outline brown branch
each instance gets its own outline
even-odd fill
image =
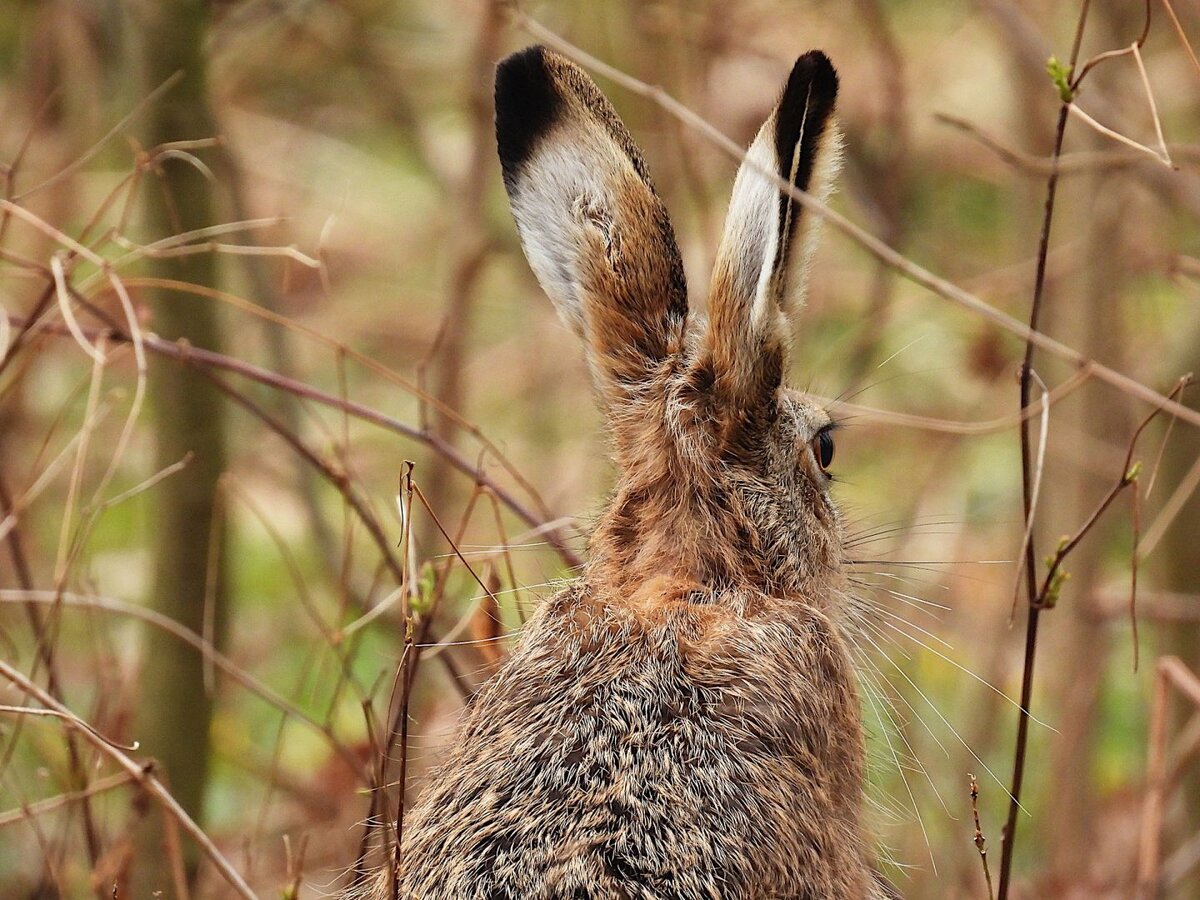
[[[17,356],[22,347],[29,341],[43,314],[52,304],[55,297],[55,286],[53,281],[49,279],[38,298],[31,313],[20,322],[20,329],[12,339],[6,353],[0,360],[0,376],[4,373],[8,366]]]
[[[12,199],[17,203],[57,183],[81,168],[102,151],[105,145],[183,79],[185,73],[181,70],[174,73],[139,101],[132,110],[128,113],[86,151],[74,159],[65,167],[39,184],[16,195]]]
[[[31,817],[51,812],[69,805],[124,786],[134,780],[128,772],[122,772],[114,775],[98,779],[90,783],[86,789],[69,792],[25,805],[18,809],[7,812],[0,813],[0,828],[24,822]]]
[[[1144,418],[1132,434],[1124,459],[1120,476],[1075,534],[1062,541],[1051,558],[1045,575],[1033,604],[1040,609],[1052,608],[1055,604],[1058,587],[1062,581],[1061,567],[1069,555],[1096,525],[1104,513],[1121,492],[1138,481],[1141,463],[1135,464],[1133,458],[1137,444],[1143,432],[1158,414],[1159,410],[1154,410]],[[1133,624],[1135,642],[1134,647],[1135,671],[1137,662],[1136,623],[1137,545],[1136,532],[1132,560],[1132,583],[1130,601],[1130,613]],[[1178,396],[1191,381],[1191,375],[1179,379],[1170,393],[1171,397]],[[1135,505],[1135,523],[1141,518]]]
[[[935,120],[963,132],[1014,169],[1032,177],[1044,178],[1057,171],[1060,177],[1113,169],[1124,169],[1152,161],[1144,154],[1123,150],[1081,151],[1061,154],[1056,163],[1052,157],[1040,157],[1012,148],[968,120],[945,113],[934,113]],[[1200,159],[1200,149],[1186,145],[1170,145],[1172,159]]]
[[[995,308],[978,297],[906,258],[881,240],[813,196],[796,188],[773,171],[750,164],[780,190],[910,281],[974,313],[1040,349],[1066,361],[1077,369],[1088,371],[1110,386],[1196,426],[1200,426],[1200,413],[1169,399],[1133,378],[1089,358],[1078,351]],[[583,66],[598,72],[627,89],[650,100],[697,131],[738,162],[746,162],[746,151],[706,120],[673,98],[660,88],[641,81],[583,51],[518,9],[513,12],[519,24],[531,34]]]
[[[1144,801],[1137,864],[1137,886],[1136,897],[1140,900],[1152,900],[1158,896],[1161,861],[1161,840],[1167,782],[1167,740],[1169,688],[1173,687],[1192,704],[1200,708],[1200,680],[1178,657],[1164,657],[1159,660],[1156,671],[1149,737],[1149,755],[1146,795]]]
[[[68,765],[73,786],[81,792],[80,807],[86,844],[91,865],[95,867],[101,856],[102,850],[87,791],[89,780],[74,733],[67,732]],[[64,698],[52,644],[36,604],[30,602],[23,605],[34,638],[36,658],[46,670],[48,691],[59,701]],[[18,528],[14,526],[5,537],[17,576],[17,581],[23,590],[32,590],[35,583],[23,546]],[[8,516],[14,511],[14,504],[0,471],[0,520]]]
[[[204,286],[170,279],[134,277],[122,279],[127,287],[159,287],[220,301],[229,304],[246,313],[298,332],[335,351],[339,357],[344,356],[362,365],[375,374],[401,387],[423,404],[431,406],[454,423],[455,427],[479,441],[529,496],[545,519],[553,518],[533,486],[482,431],[479,427],[423,390],[420,386],[408,381],[370,357],[330,338],[325,334],[278,314],[262,308],[233,294]]]
[[[248,397],[205,368],[197,370],[228,397],[253,415],[279,436],[337,489],[367,530],[379,551],[384,564],[394,577],[397,584],[405,583],[404,568],[393,552],[391,544],[377,518],[363,499],[359,497],[347,475],[335,469],[311,449],[282,423]],[[447,656],[438,656],[463,699],[470,697],[472,691]],[[188,362],[186,351],[180,360]]]
[[[190,365],[227,371],[342,412],[423,444],[445,458],[454,468],[495,493],[498,499],[524,522],[536,529],[547,523],[515,497],[511,492],[495,482],[480,466],[473,463],[437,435],[410,425],[357,402],[335,396],[305,383],[229,356],[178,342],[168,341],[146,332],[143,336],[143,344],[146,350]],[[545,531],[546,539],[569,567],[582,565],[582,558],[567,545],[559,530]],[[111,341],[129,344],[130,338],[121,332],[110,333]],[[45,329],[61,336],[65,332],[64,326],[50,325]],[[9,321],[19,326],[26,322],[22,317],[10,316]],[[90,338],[97,337],[99,333],[85,330],[84,334]]]
[[[330,745],[365,783],[367,775],[358,757],[337,739],[329,728],[310,716],[257,678],[245,671],[199,635],[172,619],[144,606],[128,603],[114,598],[93,596],[85,597],[68,593],[12,591],[0,591],[0,603],[29,603],[98,609],[139,619],[168,633],[192,647],[211,663],[244,688],[284,712],[311,727],[323,736]]]
[[[1104,51],[1094,55],[1079,67],[1078,74],[1073,74],[1071,81],[1072,90],[1077,90],[1079,86],[1092,69],[1105,60],[1119,57],[1131,53],[1133,47],[1139,48],[1143,47],[1149,35],[1152,22],[1152,0],[1145,0],[1145,9],[1143,27],[1139,36],[1132,45],[1112,50]]]
[[[1024,549],[1025,586],[1028,604],[1018,722],[1008,814],[1002,837],[1001,860],[998,887],[998,900],[1007,900],[1026,759],[1039,621],[1041,609],[1035,601],[1037,593],[1033,497],[1033,462],[1029,420],[1025,419],[1020,424],[1023,513],[1028,526]],[[1031,336],[1037,334],[1045,289],[1048,252],[1059,176],[1056,169],[1048,179],[1044,213],[1038,248],[1036,276],[1023,364],[1021,371],[1019,410],[1029,405],[1032,386],[1035,343]],[[1069,71],[1073,70],[1077,62],[1090,7],[1090,0],[1082,0],[1069,62]],[[1061,103],[1056,129],[1052,159],[1056,160],[1061,155],[1070,105],[1069,98]]]
[[[406,805],[406,793],[408,762],[409,707],[417,657],[419,650],[413,643],[414,624],[411,618],[406,622],[405,635],[405,647],[398,673],[401,692],[396,718],[388,745],[390,753],[398,726],[399,736],[399,772],[397,780],[397,801],[395,823],[395,841],[389,866],[392,900],[398,900],[403,857],[403,835]]]
[[[988,893],[989,900],[994,900],[994,891],[987,856],[987,850],[986,841],[982,832],[978,807],[978,798],[979,790],[977,780],[974,774],[969,774],[970,799],[974,825],[974,834],[973,841],[979,854]]]

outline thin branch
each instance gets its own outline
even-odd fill
[[[1164,7],[1192,65],[1195,69],[1198,75],[1200,75],[1200,63],[1173,8],[1170,0],[1163,0]]]
[[[1144,798],[1137,864],[1137,900],[1152,900],[1159,896],[1161,857],[1161,842],[1167,784],[1167,741],[1169,688],[1174,687],[1192,705],[1200,707],[1200,680],[1178,657],[1163,657],[1158,661],[1153,696],[1149,737],[1149,756],[1146,793]]]
[[[1045,401],[1048,395],[1045,384],[1036,372],[1031,372],[1031,377],[1036,380],[1041,391],[1040,402],[1042,406],[1036,460],[1028,513],[1025,517],[1025,524],[1018,556],[1018,564],[1014,579],[1012,601],[1010,616],[1010,625],[1015,616],[1021,582],[1025,567],[1030,561],[1029,549],[1033,539],[1033,531],[1044,470],[1045,456],[1048,443],[1050,405]],[[1022,427],[1027,422],[1023,418]]]
[[[97,795],[122,787],[135,779],[127,772],[120,772],[113,775],[93,781],[84,789],[65,793],[26,805],[19,809],[0,813],[0,828],[22,823],[32,817],[55,811],[76,802],[83,802]]]
[[[1120,492],[1137,482],[1141,464],[1135,464],[1133,459],[1140,436],[1158,414],[1156,409],[1143,419],[1133,433],[1125,455],[1121,475],[1074,535],[1062,542],[1052,557],[1035,601],[1036,605],[1045,608],[1052,606],[1051,593],[1059,576],[1063,562],[1092,529]],[[1190,376],[1183,376],[1170,393],[1172,397],[1177,395],[1190,383]]]
[[[174,73],[145,97],[89,149],[74,159],[65,167],[39,184],[13,197],[12,200],[19,202],[61,181],[84,166],[100,152],[106,144],[179,82],[185,75],[181,70]]]
[[[1034,329],[994,307],[967,291],[906,258],[879,239],[811,195],[796,188],[773,171],[746,159],[746,151],[709,122],[674,99],[659,87],[649,85],[603,62],[567,41],[517,8],[514,13],[519,24],[532,35],[586,67],[598,72],[629,90],[648,99],[701,134],[717,147],[739,162],[747,162],[781,191],[841,232],[878,259],[914,283],[973,312],[1034,346],[1063,360],[1080,370],[1087,370],[1107,384],[1196,426],[1200,426],[1200,412],[1170,400],[1137,380],[1087,357],[1069,346]],[[1063,118],[1067,115],[1064,103]]]
[[[1008,814],[1002,836],[1001,859],[998,887],[998,900],[1007,900],[1026,759],[1039,622],[1041,610],[1035,599],[1037,595],[1036,570],[1036,547],[1033,529],[1034,504],[1033,487],[1034,472],[1028,419],[1020,424],[1023,511],[1029,530],[1024,556],[1026,595],[1028,603],[1017,733]],[[1029,406],[1032,383],[1035,342],[1031,337],[1037,333],[1045,289],[1048,252],[1059,176],[1055,169],[1048,179],[1043,219],[1038,247],[1036,275],[1020,383],[1019,410]],[[1067,71],[1073,71],[1077,63],[1091,0],[1082,0]],[[1057,120],[1052,158],[1056,161],[1062,151],[1070,102],[1062,102]]]
[[[979,790],[977,780],[974,774],[969,775],[971,809],[974,823],[974,834],[973,841],[979,854],[988,893],[989,900],[994,900],[994,891],[987,856],[987,850],[986,841],[981,828],[978,806],[978,798]]]
[[[446,458],[454,468],[495,493],[498,499],[523,521],[532,527],[539,528],[548,523],[515,497],[512,492],[495,482],[480,466],[473,463],[438,436],[416,428],[355,401],[338,397],[302,382],[235,358],[178,342],[168,341],[146,332],[143,336],[145,350],[191,365],[227,371],[340,411],[423,444]],[[582,558],[567,545],[558,527],[544,532],[547,540],[569,567],[582,565]],[[114,333],[109,336],[116,343],[130,340],[125,334]],[[45,330],[56,333],[64,332],[57,325],[48,325]],[[9,317],[14,324],[24,325],[26,320],[19,317]],[[85,329],[84,335],[93,334]]]
[[[197,634],[174,620],[142,605],[128,603],[112,597],[84,596],[66,592],[0,589],[0,603],[19,603],[97,609],[138,619],[167,632],[193,648],[234,681],[269,704],[308,725],[324,737],[331,747],[365,783],[367,779],[366,771],[357,755],[338,740],[330,728],[319,722],[255,677],[244,670]]]
[[[1067,105],[1068,111],[1081,121],[1099,133],[1132,149],[1150,156],[1169,168],[1175,168],[1164,148],[1162,153],[1144,145],[1104,125],[1082,110],[1076,103],[1073,102]]]
[[[24,715],[48,717],[55,718],[66,721],[74,727],[82,728],[90,733],[94,738],[107,744],[116,749],[128,752],[136,752],[141,744],[135,741],[132,745],[126,745],[107,737],[88,723],[79,719],[72,714],[67,714],[55,709],[50,709],[0,704],[0,712],[16,715]]]

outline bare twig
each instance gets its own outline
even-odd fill
[[[988,893],[989,900],[995,896],[987,857],[987,845],[981,827],[978,806],[978,798],[979,790],[977,780],[974,774],[970,774],[969,776],[971,806],[974,824],[974,834],[973,841],[979,854]]]
[[[1150,156],[1169,168],[1175,167],[1171,160],[1164,143],[1162,151],[1157,151],[1138,142],[1104,125],[1080,108],[1076,103],[1072,102],[1067,107],[1071,114],[1100,134],[1136,151]],[[1159,135],[1161,141],[1161,130],[1159,126]]]
[[[1026,596],[1028,605],[1018,723],[1008,814],[1002,836],[1001,862],[998,885],[998,900],[1007,900],[1026,758],[1039,620],[1041,610],[1035,599],[1037,595],[1035,538],[1032,525],[1034,510],[1034,468],[1028,419],[1020,424],[1023,514],[1029,524],[1024,556]],[[1049,176],[1037,258],[1037,267],[1024,360],[1021,372],[1019,409],[1029,406],[1033,375],[1035,344],[1031,337],[1038,330],[1046,280],[1046,266],[1059,176],[1055,171]],[[1067,71],[1072,71],[1077,63],[1091,0],[1082,0]],[[1052,157],[1056,161],[1062,151],[1070,103],[1068,98],[1060,105]]]
[[[1193,494],[1200,485],[1200,457],[1198,457],[1176,487],[1146,532],[1140,546],[1139,559],[1143,561],[1152,553]]]
[[[1174,28],[1197,75],[1200,75],[1200,62],[1174,10],[1170,0],[1163,0],[1163,5]]]
[[[123,786],[134,780],[128,772],[121,772],[110,776],[94,780],[84,789],[68,792],[26,805],[19,809],[0,813],[0,828],[25,822],[32,816],[36,816],[55,811],[76,802],[82,802],[101,793],[105,793]]]
[[[136,104],[133,109],[120,120],[89,149],[75,158],[65,167],[41,183],[14,196],[13,200],[19,202],[61,181],[84,166],[100,152],[106,144],[179,82],[185,76],[182,70],[173,74]]]
[[[540,527],[547,523],[501,485],[497,483],[479,466],[473,463],[438,436],[414,427],[354,401],[338,397],[302,382],[226,355],[191,346],[183,342],[166,341],[152,334],[144,334],[144,346],[150,352],[175,359],[186,364],[232,372],[269,386],[324,405],[424,444],[445,457],[456,470],[487,486],[507,508],[532,527]],[[574,567],[582,563],[580,556],[570,548],[557,527],[542,533],[567,565]],[[111,334],[112,341],[127,341],[127,337],[121,334]],[[12,316],[14,324],[23,325],[26,320]],[[59,331],[58,326],[46,326],[48,331]]]
[[[73,714],[69,715],[54,709],[50,709],[0,704],[0,712],[18,715],[42,716],[61,719],[90,732],[93,737],[108,744],[117,749],[129,752],[135,752],[139,749],[139,745],[136,741],[131,745],[126,745],[105,736],[91,725],[76,718]]]
[[[1050,406],[1047,400],[1048,393],[1045,384],[1036,372],[1031,372],[1031,377],[1036,380],[1041,392],[1040,403],[1042,408],[1039,431],[1037,452],[1028,512],[1025,518],[1025,524],[1018,556],[1018,565],[1014,580],[1010,616],[1010,623],[1015,616],[1021,581],[1025,566],[1030,562],[1028,550],[1032,542],[1034,524],[1044,469],[1045,456],[1049,433],[1049,418]],[[1021,424],[1026,425],[1023,418]]]
[[[367,780],[366,772],[357,756],[336,738],[330,728],[322,724],[222,654],[200,636],[170,618],[138,604],[128,603],[115,598],[95,596],[82,596],[67,592],[14,590],[0,589],[0,603],[18,603],[98,609],[139,619],[165,631],[192,647],[233,680],[268,703],[311,727],[323,736],[330,745],[363,781]]]

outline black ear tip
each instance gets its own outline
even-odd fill
[[[519,92],[530,84],[545,80],[549,77],[546,68],[546,48],[541,45],[533,45],[508,56],[498,63],[496,74],[496,95]]]
[[[797,59],[790,74],[785,92],[785,98],[797,94],[801,94],[797,99],[802,102],[811,91],[811,99],[831,105],[836,98],[838,90],[838,75],[830,59],[821,50],[811,50]]]
[[[562,101],[551,68],[548,49],[540,45],[535,45],[508,56],[497,65],[495,83],[496,129],[498,148],[506,185],[511,185],[520,167],[532,152],[539,138],[555,122]]]
[[[807,191],[813,169],[815,153],[835,106],[838,87],[838,76],[828,57],[819,50],[811,50],[796,60],[778,106],[775,124],[775,147],[780,176]]]

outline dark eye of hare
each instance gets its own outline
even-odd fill
[[[832,427],[828,426],[819,431],[810,443],[813,453],[822,471],[827,472],[833,460],[835,447],[832,432]]]

